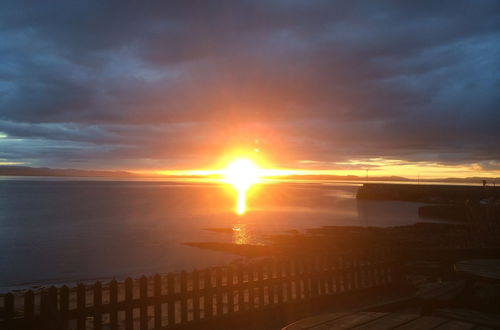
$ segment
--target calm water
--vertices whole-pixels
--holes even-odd
[[[263,236],[292,229],[300,229],[331,225],[385,226],[411,224],[418,221],[417,209],[420,204],[415,203],[384,201],[356,201],[355,196],[359,184],[338,183],[292,184],[266,184],[253,188],[248,195],[249,212],[242,216],[233,214],[234,192],[227,186],[215,184],[160,182],[75,181],[61,180],[43,181],[21,180],[0,180],[0,291],[34,285],[92,280],[102,278],[133,276],[196,268],[226,263],[238,257],[221,252],[209,251],[182,245],[183,242],[226,242],[258,244],[265,242]],[[207,228],[233,228],[232,233],[218,233],[205,230]]]

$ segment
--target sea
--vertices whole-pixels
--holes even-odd
[[[426,220],[418,218],[418,207],[423,204],[409,202],[356,200],[356,191],[362,183],[325,181],[319,182],[267,182],[253,186],[247,193],[247,212],[241,216],[235,213],[236,193],[232,187],[223,183],[189,180],[161,181],[123,181],[99,178],[36,178],[0,177],[0,292],[43,286],[91,282],[97,280],[120,279],[130,276],[134,277],[227,264],[243,257],[223,252],[200,249],[184,244],[192,242],[218,242],[240,244],[266,244],[269,235],[298,231],[325,226],[392,226],[409,225]]]

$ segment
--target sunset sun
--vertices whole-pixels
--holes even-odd
[[[235,212],[240,215],[244,214],[246,210],[246,192],[252,185],[260,181],[261,171],[251,160],[244,158],[237,158],[228,165],[223,171],[224,181],[234,187],[237,192],[237,202]]]

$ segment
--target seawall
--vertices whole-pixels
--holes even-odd
[[[486,186],[470,186],[448,185],[422,184],[406,184],[366,183],[357,191],[357,199],[370,200],[395,200],[428,203],[464,203],[467,201],[478,201],[487,198],[500,198],[500,187]]]

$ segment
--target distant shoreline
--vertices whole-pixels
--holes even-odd
[[[36,168],[21,166],[0,166],[0,177],[42,177],[65,178],[69,177],[76,178],[94,178],[115,180],[117,179],[140,180],[177,180],[188,179],[211,180],[218,179],[218,176],[190,175],[147,175],[124,171],[89,170],[69,169]],[[489,184],[493,184],[500,183],[500,178],[480,177],[454,178],[413,179],[397,176],[369,177],[361,177],[353,175],[342,176],[332,175],[312,175],[291,175],[265,178],[269,180],[284,181],[337,181],[358,182],[362,183],[367,182],[394,182],[415,183],[432,184],[430,183],[469,184],[474,184],[481,185],[484,179]]]

